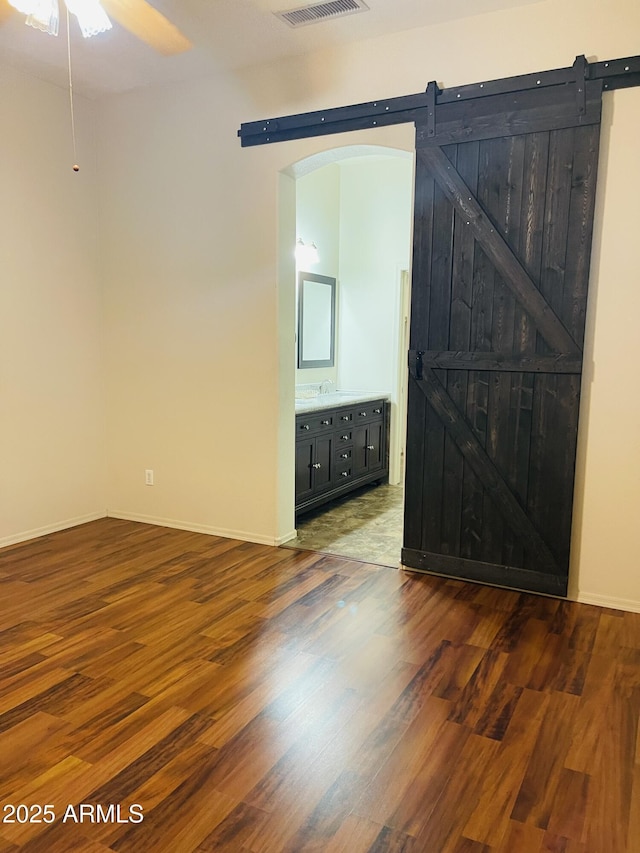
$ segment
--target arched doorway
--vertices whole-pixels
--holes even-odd
[[[322,385],[341,390],[359,389],[383,394],[390,402],[389,458],[389,487],[368,495],[357,493],[297,519],[298,536],[288,544],[393,565],[399,564],[402,526],[402,492],[406,403],[405,388],[408,321],[413,172],[413,154],[396,149],[368,145],[344,147],[316,154],[292,166],[287,172],[294,185],[287,188],[288,203],[281,205],[281,238],[288,242],[289,255],[295,244],[318,247],[315,262],[301,261],[295,270],[287,258],[287,246],[280,246],[288,303],[279,318],[282,324],[295,323],[295,275],[302,269],[337,281],[335,360],[332,366],[310,368],[297,366],[295,343],[288,354],[294,368],[284,373],[291,377],[296,410],[303,395],[312,394]],[[293,479],[282,472],[280,489],[293,491]],[[366,527],[369,520],[375,524],[374,534]],[[295,439],[292,435],[290,449],[293,455]],[[281,346],[286,346],[286,335],[281,338]],[[387,523],[380,521],[384,512]]]

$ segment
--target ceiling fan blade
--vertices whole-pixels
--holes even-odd
[[[172,23],[145,0],[102,0],[102,5],[108,16],[157,51],[165,55],[171,55],[183,52],[191,49],[192,43]]]
[[[3,24],[11,15],[15,11],[9,4],[6,0],[0,0],[0,24]]]

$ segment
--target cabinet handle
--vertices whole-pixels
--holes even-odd
[[[368,450],[374,450],[375,448],[375,446],[373,445],[367,445],[366,448]]]
[[[360,412],[359,415],[363,417],[365,417],[367,416],[367,412],[366,411],[364,412]]]
[[[330,423],[330,421],[328,420],[322,420],[321,423],[323,425],[329,425]]]
[[[342,455],[341,453],[341,458],[346,459],[350,456],[349,455],[348,453],[343,453]]]
[[[348,435],[342,435],[341,438],[341,440],[346,441],[350,438],[349,437]]]
[[[342,417],[341,415],[341,420],[345,421],[349,421],[349,419],[350,419],[348,415],[343,415]]]
[[[383,411],[379,408],[377,408],[373,410],[375,414],[379,414]]]
[[[301,428],[304,430],[309,430],[310,428],[311,427],[307,424],[303,424]]]
[[[322,467],[321,464],[322,463],[313,463],[312,466],[315,469],[319,469]]]
[[[341,472],[341,476],[346,478],[347,477],[349,476],[349,473],[347,472]]]

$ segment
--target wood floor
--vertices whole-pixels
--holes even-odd
[[[0,550],[0,805],[0,853],[92,853],[285,852],[530,853],[640,853],[640,616],[420,575],[309,552],[273,548],[110,519]]]

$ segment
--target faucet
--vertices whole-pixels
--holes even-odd
[[[330,389],[333,384],[332,380],[326,379],[320,383],[319,388],[319,394],[326,394],[330,393]]]

